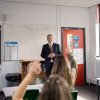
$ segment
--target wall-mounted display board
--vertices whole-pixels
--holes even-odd
[[[54,42],[57,42],[57,29],[56,25],[27,25],[11,24],[4,24],[3,29],[3,40],[4,42],[8,41],[12,42],[10,41],[17,41],[18,43],[18,60],[25,59],[30,59],[39,58],[41,53],[42,47],[43,44],[47,43],[47,34],[48,34],[52,33],[54,36]],[[14,57],[13,59],[15,59]]]
[[[4,60],[18,60],[18,42],[11,42],[7,41],[9,42],[4,42]]]

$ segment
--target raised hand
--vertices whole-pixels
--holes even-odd
[[[71,47],[67,45],[67,49],[66,50],[67,54],[72,52],[72,48]]]
[[[28,65],[28,74],[31,74],[33,77],[35,75],[36,76],[40,74],[41,70],[40,64],[41,65],[39,61],[33,61],[34,62],[30,62]]]

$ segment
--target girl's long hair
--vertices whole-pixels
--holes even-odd
[[[72,85],[72,81],[70,72],[69,71],[68,65],[65,58],[62,54],[57,54],[59,55],[56,55],[54,63],[52,70],[51,75],[56,75],[56,74],[62,77],[67,81],[70,86]]]
[[[49,77],[49,78],[45,83],[43,87],[40,95],[38,99],[39,100],[72,100],[71,91],[70,91],[68,83],[61,77],[56,75],[54,76]]]

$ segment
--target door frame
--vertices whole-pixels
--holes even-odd
[[[86,84],[86,48],[85,35],[85,28],[72,27],[61,27],[61,38],[62,50],[62,54],[63,52],[63,35],[62,35],[64,30],[70,29],[74,30],[78,30],[82,29],[83,31],[84,38],[83,36],[84,43],[84,47],[83,49],[84,55],[83,53],[84,59],[83,58],[84,62],[84,84]]]

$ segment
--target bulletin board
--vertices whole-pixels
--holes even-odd
[[[4,24],[3,29],[3,42],[9,41],[12,42],[16,41],[18,45],[18,60],[24,59],[28,59],[41,58],[40,56],[43,44],[47,43],[47,34],[48,34],[52,33],[54,37],[54,42],[57,42],[57,27],[54,25],[25,25],[9,24]]]
[[[18,42],[15,42],[8,41],[4,42],[4,60],[8,61],[13,60],[18,60]]]

